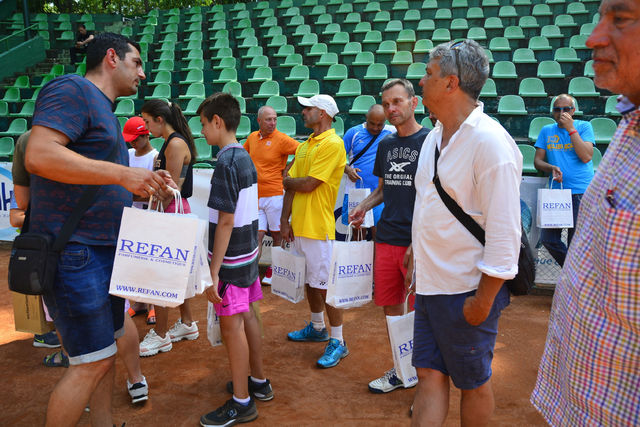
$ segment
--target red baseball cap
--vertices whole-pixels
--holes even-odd
[[[128,143],[134,140],[138,137],[142,135],[148,135],[150,130],[147,130],[144,121],[140,116],[136,116],[127,120],[123,128],[123,134],[124,140]]]

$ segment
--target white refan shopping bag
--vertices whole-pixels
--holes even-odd
[[[570,189],[552,189],[538,188],[537,213],[537,226],[540,228],[574,228],[573,218],[572,195]]]
[[[294,303],[298,303],[304,299],[304,289],[306,270],[306,265],[305,258],[280,247],[274,247],[271,252],[272,262],[272,278],[271,289],[272,293]]]
[[[416,369],[412,364],[414,325],[414,311],[407,313],[407,305],[405,300],[405,314],[398,316],[386,316],[388,330],[396,374],[399,379],[403,381],[404,387],[409,388],[418,382]]]
[[[351,241],[350,226],[346,242],[334,241],[333,245],[329,275],[326,303],[337,308],[350,308],[362,306],[372,300],[373,288],[373,263],[374,241]]]
[[[222,337],[220,325],[220,321],[215,309],[214,305],[209,300],[208,304],[207,317],[207,335],[208,339],[212,346],[217,346],[222,345]]]
[[[201,220],[189,215],[177,215],[132,208],[124,208],[117,244],[109,292],[110,294],[126,298],[132,301],[149,303],[165,307],[174,307],[183,304],[198,246],[202,242],[198,240]]]
[[[206,289],[212,285],[212,281],[209,263],[208,260],[208,248],[207,244],[208,234],[208,222],[203,220],[199,222],[198,236],[197,239],[198,243],[192,265],[189,280],[185,294],[185,299],[193,297],[198,294],[202,294]],[[195,214],[187,214],[187,215],[195,217]]]
[[[350,188],[345,191],[343,204],[342,217],[343,224],[349,224],[348,216],[350,211],[360,204],[364,199],[370,195],[371,191],[369,188]],[[366,212],[364,220],[360,227],[369,228],[374,226],[374,217],[373,210],[371,209]]]

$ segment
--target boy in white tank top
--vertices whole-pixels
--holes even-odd
[[[144,121],[141,117],[136,116],[128,119],[123,128],[123,136],[126,142],[130,144],[133,148],[129,148],[129,167],[138,167],[152,170],[156,156],[158,155],[158,151],[151,146],[149,136],[149,130],[146,129]],[[146,208],[146,201],[134,196],[133,207],[140,208]]]

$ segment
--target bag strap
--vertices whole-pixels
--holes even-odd
[[[351,166],[366,153],[371,146],[375,143],[382,134],[382,130],[375,138],[372,138],[366,146],[350,161],[349,166]]]
[[[68,241],[76,228],[80,220],[93,201],[94,201],[98,191],[102,187],[99,185],[88,185],[74,209],[63,225],[53,245],[53,251],[61,251]],[[117,153],[119,144],[116,143],[109,155],[104,161],[113,162]],[[31,205],[30,201],[29,208]]]
[[[438,193],[445,205],[449,210],[468,231],[484,246],[485,244],[485,232],[479,224],[474,220],[459,206],[457,202],[450,197],[442,187],[437,171],[437,165],[440,153],[436,144],[435,150],[434,163],[434,174],[433,181]]]

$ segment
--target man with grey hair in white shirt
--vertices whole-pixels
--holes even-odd
[[[413,405],[413,425],[443,425],[449,406],[449,377],[461,392],[460,412],[462,425],[487,426],[495,406],[491,384],[491,365],[501,310],[509,304],[509,293],[504,281],[515,277],[520,246],[520,216],[519,187],[522,171],[522,157],[513,139],[501,125],[483,113],[483,106],[477,99],[489,73],[488,59],[481,46],[471,39],[441,44],[431,51],[425,75],[420,82],[423,92],[423,103],[439,120],[424,142],[418,164],[412,234],[413,256],[408,269],[415,273],[416,294],[413,363],[417,370],[419,381]],[[484,245],[468,230],[442,201],[449,197],[486,232]]]

